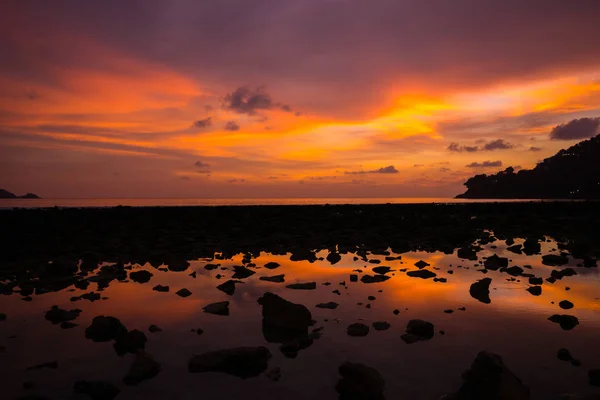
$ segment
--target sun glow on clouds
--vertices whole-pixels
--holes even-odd
[[[202,182],[209,181],[226,186],[259,182],[263,187],[311,181],[311,195],[319,195],[318,186],[342,183],[378,187],[398,185],[396,196],[421,196],[421,192],[406,192],[421,187],[448,187],[460,192],[462,181],[474,172],[465,165],[478,165],[487,160],[502,160],[502,166],[517,165],[528,167],[559,149],[561,144],[547,138],[552,127],[575,118],[600,115],[600,68],[564,68],[560,74],[506,79],[493,76],[486,85],[456,78],[461,84],[439,85],[435,71],[411,71],[414,83],[385,65],[386,76],[372,75],[373,84],[361,86],[345,74],[354,71],[339,71],[339,81],[327,74],[325,82],[308,58],[300,66],[315,75],[302,80],[286,79],[290,66],[275,80],[277,64],[263,70],[261,81],[247,80],[240,65],[222,64],[223,78],[201,62],[186,64],[186,58],[173,50],[170,58],[158,57],[152,52],[128,51],[117,43],[71,29],[67,23],[53,29],[37,28],[26,16],[28,11],[21,11],[22,18],[0,27],[0,33],[9,38],[20,63],[0,68],[0,130],[2,155],[26,154],[32,149],[45,150],[34,158],[19,157],[0,176],[16,192],[35,191],[39,180],[30,168],[43,166],[51,171],[54,162],[76,153],[116,157],[142,181],[162,180],[161,194],[182,193],[191,196],[202,194]],[[511,146],[488,154],[447,151],[450,143],[456,142],[460,148],[480,146],[501,138]],[[249,103],[226,108],[225,99],[235,91],[261,94]],[[344,171],[374,171],[390,166],[399,171],[393,174],[345,175]],[[211,165],[210,174],[199,174],[193,165],[199,159]],[[106,173],[106,164],[88,169],[88,178]],[[455,65],[440,65],[441,71],[453,74],[461,69]],[[67,179],[55,183],[59,190],[70,185]],[[157,175],[145,176],[140,172],[150,169]],[[128,193],[125,186],[117,188],[119,193]],[[534,143],[539,152],[527,151]],[[357,111],[348,118],[347,110]],[[29,27],[21,33],[20,24]],[[79,168],[71,168],[74,177]]]

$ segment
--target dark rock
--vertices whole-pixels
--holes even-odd
[[[188,364],[188,372],[193,373],[216,372],[224,373],[244,379],[258,376],[267,369],[269,360],[272,356],[270,352],[266,347],[261,346],[259,347],[244,347],[213,351],[206,353],[192,356]]]
[[[267,292],[257,302],[262,305],[263,329],[263,334],[266,340],[270,342],[282,343],[293,339],[297,337],[303,337],[308,335],[308,328],[312,323],[312,316],[309,310],[303,305],[290,302],[273,293]]]
[[[466,247],[462,248],[458,248],[457,255],[459,258],[466,259],[473,261],[477,260],[477,254],[476,249],[475,249],[471,247]]]
[[[454,312],[455,311],[451,309],[447,309],[442,312],[449,314],[450,314]]]
[[[51,361],[53,362],[48,362],[31,366],[26,368],[29,372],[31,370],[48,369],[56,369],[58,368],[58,364],[57,361]]]
[[[6,321],[7,318],[6,314],[2,313],[0,313],[0,322]]]
[[[73,389],[75,393],[85,394],[86,395],[93,400],[111,400],[117,397],[120,392],[119,388],[109,382],[103,381],[84,381],[76,381],[74,384]]]
[[[462,311],[466,311],[466,307],[461,307],[457,308],[457,310]]]
[[[501,268],[505,268],[508,267],[508,258],[500,257],[496,254],[495,254],[485,259],[484,264],[485,268],[491,270],[497,270]]]
[[[152,333],[156,333],[164,331],[159,327],[156,325],[150,325],[148,329],[149,332]]]
[[[555,270],[551,271],[551,278],[553,278],[557,280],[561,280],[563,277],[567,277],[577,275],[577,272],[571,268],[566,268],[562,270]]]
[[[300,350],[305,349],[312,345],[315,339],[319,338],[321,334],[317,331],[305,336],[296,337],[283,343],[280,347],[280,349],[283,355],[288,358],[296,358]]]
[[[188,275],[195,279],[197,275],[197,272],[195,271],[191,273]]]
[[[547,255],[542,256],[542,264],[550,266],[561,266],[569,263],[568,256],[564,255],[560,254],[560,255],[549,254]]]
[[[329,302],[327,303],[320,303],[315,306],[318,308],[331,309],[335,309],[338,307],[338,303],[333,302]]]
[[[207,306],[203,307],[204,312],[216,315],[227,316],[229,315],[229,301],[222,301],[224,302],[219,302],[208,304]]]
[[[233,276],[231,277],[234,279],[244,279],[249,277],[255,274],[255,271],[249,269],[243,266],[235,266],[233,267],[235,272]]]
[[[341,260],[341,257],[339,253],[335,252],[330,252],[326,258],[328,262],[330,262],[331,265],[333,265],[337,263]]]
[[[529,293],[535,296],[537,296],[541,295],[542,291],[542,287],[540,286],[533,286],[526,289]]]
[[[372,271],[376,273],[376,274],[380,274],[384,275],[389,272],[390,272],[391,268],[387,266],[378,266],[373,268],[372,267]]]
[[[376,300],[376,297],[374,296],[368,296],[368,300],[372,301]]]
[[[75,320],[79,315],[83,311],[79,309],[67,310],[58,308],[55,304],[50,310],[45,313],[45,319],[56,325],[65,322]]]
[[[469,292],[472,297],[478,300],[483,303],[488,304],[492,302],[489,296],[489,289],[492,279],[490,278],[484,278],[472,284],[471,284]]]
[[[421,269],[419,270],[413,271],[409,271],[405,274],[410,277],[417,277],[423,279],[427,279],[432,278],[437,276],[437,274],[433,272],[426,269]]]
[[[117,339],[119,337],[127,333],[127,329],[118,319],[110,316],[98,316],[93,319],[92,323],[85,331],[85,337],[94,341],[95,342],[105,342]]]
[[[333,290],[332,293],[339,295],[341,295],[340,291],[336,289],[337,290]]]
[[[567,349],[562,348],[557,351],[557,358],[562,361],[567,361],[571,363],[571,364],[575,366],[579,366],[581,365],[581,361],[574,358],[571,354]]]
[[[551,322],[558,323],[563,330],[570,330],[572,329],[579,324],[578,318],[574,316],[568,315],[561,315],[555,314],[548,318]]]
[[[509,247],[507,247],[507,250],[517,254],[522,254],[522,245],[513,245]]]
[[[383,282],[391,278],[385,275],[377,275],[373,276],[365,274],[366,275],[361,276],[361,282],[368,284],[371,283],[378,283]]]
[[[529,388],[523,385],[520,379],[513,374],[504,364],[502,358],[498,355],[482,351],[477,356],[470,368],[462,374],[463,384],[457,392],[443,398],[448,400],[530,400],[530,392]]]
[[[447,281],[447,279],[442,277],[440,278],[433,278],[434,283],[435,282],[446,283]]]
[[[524,243],[523,246],[523,252],[528,255],[539,254],[541,251],[541,246],[539,242],[536,238],[527,238]]]
[[[388,322],[382,321],[377,321],[372,323],[373,328],[377,331],[381,331],[389,329],[391,326]]]
[[[306,283],[298,283],[287,285],[286,287],[290,289],[301,290],[312,290],[316,289],[316,282],[308,282]]]
[[[65,321],[61,323],[60,326],[61,329],[70,329],[78,326],[78,324],[73,323]]]
[[[506,271],[509,275],[514,276],[520,276],[524,271],[523,269],[517,266],[513,266],[508,268],[507,269]]]
[[[163,292],[169,292],[170,289],[169,286],[157,285],[153,288],[154,291]]]
[[[559,302],[559,307],[563,309],[570,309],[574,307],[574,304],[571,302],[567,300],[563,300]]]
[[[149,354],[143,351],[136,353],[136,357],[129,370],[123,379],[123,382],[127,385],[136,385],[145,380],[155,377],[161,371],[161,365]]]
[[[401,312],[397,309],[393,310],[394,315],[397,315]]]
[[[275,269],[281,266],[280,265],[280,264],[276,262],[269,262],[265,264],[264,267],[268,269]]]
[[[170,260],[167,266],[169,271],[178,272],[183,272],[187,270],[189,268],[190,264],[188,261],[184,260]]]
[[[347,333],[349,336],[358,337],[366,336],[369,332],[369,328],[367,325],[360,323],[354,323],[350,325],[349,325],[347,329]]]
[[[372,259],[368,261],[369,263],[376,264],[380,264],[381,262],[381,260],[376,259]]]
[[[543,279],[538,277],[530,277],[529,280],[529,284],[534,285],[542,285],[543,283]]]
[[[345,362],[339,368],[339,372],[343,378],[336,384],[336,390],[339,394],[339,400],[384,400],[383,392],[385,385],[385,381],[378,371],[370,367],[356,363]]]
[[[420,260],[414,264],[417,268],[422,269],[428,266],[430,266],[430,264],[422,260]]]
[[[184,298],[187,297],[188,297],[193,293],[186,288],[183,288],[181,289],[175,293],[177,295]]]
[[[88,292],[90,293],[81,294],[83,295],[79,296],[80,299],[87,300],[91,302],[97,301],[101,299],[101,295],[98,293],[92,292]]]
[[[406,333],[400,337],[401,339],[408,344],[410,344],[419,341],[423,341],[431,339],[434,335],[434,326],[432,323],[422,320],[414,319],[409,321],[406,328]]]
[[[589,383],[590,385],[600,387],[600,369],[590,369],[588,372],[588,377]]]
[[[145,283],[149,282],[153,274],[148,271],[144,270],[130,272],[129,277],[132,281],[140,283]]]
[[[117,337],[114,346],[117,354],[121,356],[128,353],[135,354],[139,351],[145,349],[145,343],[148,341],[144,333],[138,330],[133,330]]]
[[[238,283],[242,283],[242,281],[236,280],[229,280],[217,286],[217,289],[229,295],[233,295],[235,292],[236,284]]]
[[[280,274],[280,275],[269,276],[265,276],[258,278],[261,280],[276,283],[281,283],[285,282],[284,277],[285,276],[284,274]]]
[[[350,282],[357,282],[358,280],[358,275],[354,274],[351,274],[349,278],[350,280]]]
[[[220,264],[213,264],[209,263],[204,266],[204,269],[209,270],[214,270],[220,267]]]

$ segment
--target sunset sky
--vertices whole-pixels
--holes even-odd
[[[494,173],[509,166],[529,168],[558,151],[600,132],[600,1],[596,0],[451,0],[101,0],[4,0],[0,6],[0,187],[20,195],[32,191],[43,197],[449,197],[464,191],[463,182],[475,173]]]

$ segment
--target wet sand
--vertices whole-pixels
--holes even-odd
[[[7,316],[0,324],[0,373],[4,396],[11,398],[35,394],[52,399],[91,398],[74,392],[73,383],[84,380],[109,382],[121,391],[116,398],[233,399],[286,398],[338,398],[339,366],[347,361],[363,364],[377,370],[385,382],[384,398],[436,399],[459,390],[464,381],[460,377],[482,350],[501,355],[505,365],[529,388],[532,399],[552,399],[564,394],[594,395],[600,391],[589,383],[588,370],[600,368],[600,349],[594,345],[600,331],[600,281],[595,263],[600,247],[597,206],[593,203],[525,204],[263,207],[138,208],[0,211],[5,245],[0,263],[0,312]],[[86,336],[86,330],[99,315],[116,317],[127,329],[145,332],[144,350],[161,365],[158,374],[133,386],[123,383],[139,349],[120,356],[114,348],[115,340],[96,342]],[[256,301],[269,292],[307,308],[315,323],[306,328],[311,344],[290,350],[289,338],[279,343],[263,321],[264,306]],[[223,349],[266,346],[271,355],[264,371],[245,379],[223,372],[190,373],[188,364],[192,356]],[[417,319],[433,323],[434,336],[408,344],[402,339],[409,321]],[[44,317],[54,304],[63,310],[81,310],[67,330]],[[489,304],[469,293],[472,283],[490,277]],[[567,330],[547,318],[556,315],[576,316],[579,324]],[[203,312],[206,305],[229,301],[228,316]],[[357,322],[370,327],[366,336],[350,336],[346,329]],[[556,351],[565,347],[581,365],[559,360]],[[232,295],[216,288],[236,276]],[[437,275],[424,280],[406,273],[427,270]],[[314,282],[316,289],[291,289],[288,285]],[[364,276],[387,276],[385,281],[366,284]],[[71,299],[92,292],[99,295],[100,300]],[[56,368],[27,369],[32,366],[56,361]],[[375,330],[374,322],[389,322],[389,330]],[[541,285],[531,285],[528,274],[543,279]],[[495,265],[495,255],[507,261],[507,268]],[[535,286],[543,288],[539,297],[526,290]],[[383,265],[391,268],[385,275],[372,270]],[[283,282],[260,279],[284,274]],[[558,304],[567,299],[574,307],[566,310]],[[169,286],[168,293],[152,290],[158,285]],[[175,293],[184,288],[192,293],[185,298]],[[335,309],[316,306],[335,301]],[[163,331],[150,333],[149,326],[156,325]]]

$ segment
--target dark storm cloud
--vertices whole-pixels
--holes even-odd
[[[564,124],[554,127],[550,133],[550,140],[576,140],[589,138],[599,133],[600,123],[600,117],[595,118],[584,118],[576,119]]]
[[[231,93],[226,95],[224,99],[224,108],[238,113],[242,113],[250,115],[255,115],[258,110],[267,110],[273,108],[273,103],[270,96],[264,90],[264,88],[258,88],[254,90],[250,89],[247,87],[240,87]]]
[[[376,173],[381,174],[392,174],[400,172],[392,165],[389,166],[384,167],[374,170],[364,171],[345,171],[344,174],[358,175],[367,174],[372,174]]]
[[[224,128],[225,130],[232,131],[236,131],[240,129],[240,126],[234,121],[229,121],[225,124]]]
[[[202,129],[205,128],[212,126],[212,118],[210,117],[208,117],[203,119],[195,121],[194,123],[194,127]]]
[[[243,85],[249,82],[268,82],[276,99],[291,81],[303,87],[294,97],[303,104],[321,110],[350,114],[380,97],[381,87],[372,77],[400,85],[424,85],[442,90],[487,85],[495,82],[546,76],[557,71],[590,69],[600,63],[600,52],[590,50],[591,38],[600,37],[600,2],[596,0],[563,1],[559,0],[527,0],[483,1],[479,0],[377,1],[254,0],[190,1],[165,2],[160,0],[134,1],[110,0],[96,2],[68,0],[51,2],[9,1],[3,12],[12,23],[4,26],[0,38],[4,62],[1,68],[12,76],[25,76],[40,81],[52,80],[55,68],[84,66],[102,69],[106,65],[92,47],[76,52],[57,35],[62,31],[67,38],[80,37],[134,58],[192,73],[198,79],[221,87],[226,84]],[[269,103],[270,97],[259,96],[253,106],[238,103],[238,108],[246,112]],[[21,41],[27,43],[27,35],[45,38],[35,42],[30,51],[23,51]]]
[[[481,147],[479,146],[464,146],[454,142],[449,145],[447,149],[452,152],[471,152],[469,153],[480,151],[491,151],[498,150],[513,149],[514,145],[505,141],[502,139],[498,139],[487,143],[483,142],[484,143]]]
[[[466,165],[466,167],[471,168],[482,168],[497,167],[501,167],[503,162],[499,161],[484,161],[480,163],[478,162],[474,162],[470,164]]]
[[[502,139],[498,139],[487,143],[483,146],[483,150],[485,151],[502,150],[507,149],[511,149],[515,146],[512,144],[507,142]]]

